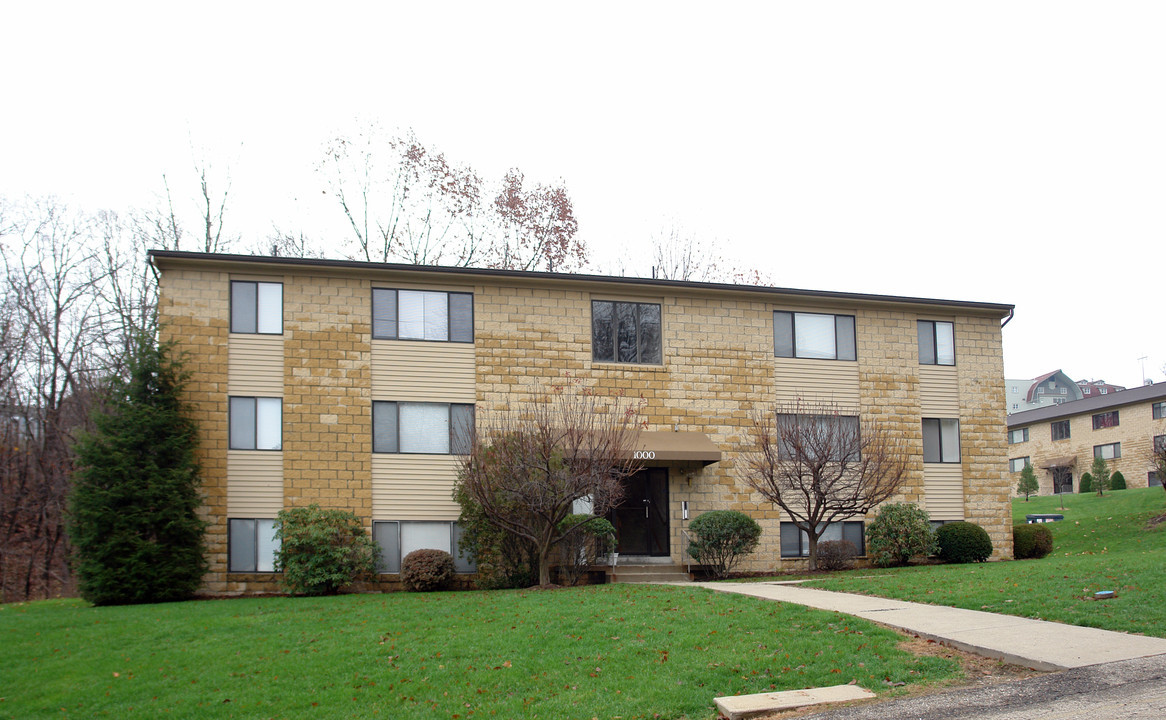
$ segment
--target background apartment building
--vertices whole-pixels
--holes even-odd
[[[1081,475],[1089,471],[1094,457],[1105,457],[1112,471],[1121,471],[1129,488],[1163,484],[1156,475],[1149,459],[1151,449],[1166,442],[1166,385],[1158,384],[1095,395],[1078,401],[1011,414],[1008,418],[1009,468],[1015,487],[1025,463],[1032,464],[1040,484],[1039,494],[1071,492],[1079,489]]]
[[[966,519],[986,527],[1000,555],[1011,554],[1001,329],[1008,305],[641,279],[155,251],[150,256],[160,275],[162,338],[176,342],[192,375],[188,400],[201,429],[200,456],[209,532],[211,592],[273,589],[271,523],[279,509],[314,503],[351,510],[366,522],[383,548],[387,584],[409,550],[430,546],[457,553],[459,507],[451,500],[461,428],[474,413],[494,411],[569,376],[600,391],[643,398],[645,469],[628,483],[624,506],[613,513],[622,564],[631,558],[682,563],[688,521],[709,509],[739,509],[756,518],[763,528],[762,543],[750,560],[751,568],[769,570],[801,559],[807,551],[805,538],[739,477],[753,413],[796,399],[833,402],[846,412],[887,423],[911,450],[909,477],[899,499],[919,503],[938,521]],[[862,542],[863,517],[831,527],[829,535]],[[459,570],[470,572],[473,566],[459,557]]]

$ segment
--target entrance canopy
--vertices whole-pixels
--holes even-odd
[[[1076,465],[1076,456],[1066,456],[1062,457],[1052,458],[1039,466],[1043,469],[1070,468]]]
[[[699,462],[707,465],[721,460],[721,451],[704,433],[692,432],[640,431],[635,447],[636,459],[647,461],[680,461]]]

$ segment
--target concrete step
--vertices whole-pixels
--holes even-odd
[[[692,578],[688,573],[685,566],[655,564],[651,565],[620,565],[614,571],[608,570],[608,581],[614,583],[647,583],[670,582],[690,582]]]

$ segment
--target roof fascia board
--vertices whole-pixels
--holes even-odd
[[[1006,317],[1015,306],[1007,304],[840,292],[626,277],[436,266],[389,264],[360,261],[215,254],[180,251],[150,250],[149,259],[160,270],[180,266],[226,270],[246,268],[255,273],[261,265],[277,272],[291,272],[311,269],[318,273],[386,279],[400,276],[416,279],[418,274],[432,277],[435,282],[488,284],[568,287],[602,292],[655,294],[699,294],[775,299],[791,304],[820,305],[823,301],[892,307],[909,306],[987,315],[996,318]]]

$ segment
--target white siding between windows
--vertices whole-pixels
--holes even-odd
[[[283,452],[247,450],[227,450],[227,515],[231,517],[273,517],[284,507],[283,476]]]
[[[461,508],[450,498],[457,473],[457,457],[447,455],[412,455],[372,454],[372,515],[376,518],[391,518],[395,520],[438,520],[457,521]]]
[[[473,343],[445,343],[375,340],[372,343],[371,381],[374,400],[471,403],[476,401],[475,353]]]
[[[774,358],[774,380],[776,400],[780,402],[792,402],[800,399],[807,402],[829,402],[845,408],[858,408],[860,395],[859,388],[858,363],[832,360],[823,360],[796,358]]]
[[[919,392],[922,415],[926,417],[958,417],[960,408],[959,397],[958,371],[956,366],[934,365],[920,365],[919,370]]]
[[[962,466],[958,464],[947,465],[928,464],[924,466],[925,508],[932,520],[964,520],[964,496],[962,472]]]
[[[284,387],[284,348],[282,335],[249,335],[231,334],[228,343],[228,396],[282,396]]]

